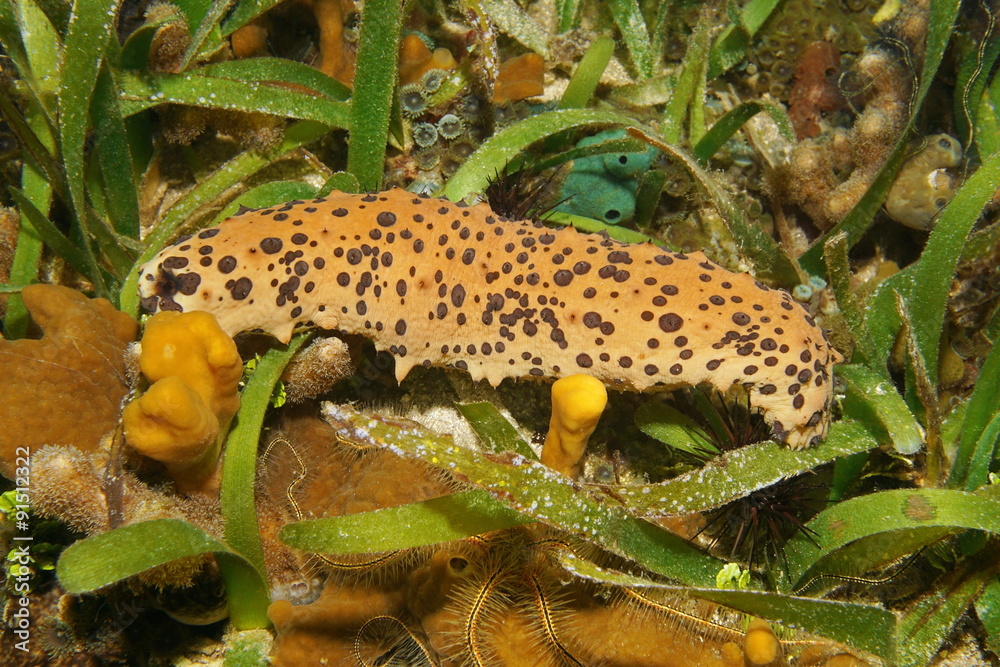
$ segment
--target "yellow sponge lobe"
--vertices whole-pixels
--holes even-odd
[[[583,456],[588,442],[607,403],[607,390],[601,381],[588,375],[578,374],[562,378],[552,385],[552,415],[541,458],[542,463],[569,476],[577,477],[581,474]]]
[[[200,463],[213,448],[219,432],[219,422],[197,392],[176,376],[169,376],[157,381],[142,396],[128,404],[123,411],[123,423],[126,439],[130,445],[145,456],[164,463],[172,470],[183,469]]]
[[[167,311],[154,315],[147,321],[142,341],[140,368],[148,380],[153,383],[173,375],[196,391],[221,424],[226,426],[239,407],[238,383],[242,375],[242,361],[232,339],[218,324],[214,316],[209,313],[196,311],[183,313]]]
[[[223,331],[211,313],[197,311],[184,313],[165,311],[155,315],[147,321],[141,343],[139,367],[152,386],[145,394],[130,403],[123,411],[123,424],[127,443],[141,453],[164,464],[181,492],[217,493],[220,473],[219,458],[224,437],[240,403],[238,389],[243,370],[241,358],[231,337]]]
[[[781,655],[781,646],[770,625],[762,619],[754,619],[749,623],[744,640],[744,651],[747,664],[756,667],[761,667],[774,663]]]

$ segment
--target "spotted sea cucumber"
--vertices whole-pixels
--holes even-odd
[[[620,390],[669,389],[708,383],[722,391],[741,383],[776,435],[798,449],[827,433],[832,395],[832,365],[842,359],[809,314],[785,292],[768,288],[748,274],[731,273],[699,253],[673,253],[649,244],[627,244],[568,228],[556,230],[528,221],[512,221],[494,213],[486,204],[469,206],[395,190],[365,195],[334,193],[322,198],[243,212],[195,236],[181,238],[140,268],[141,303],[147,310],[211,311],[229,334],[260,330],[287,342],[297,327],[319,327],[363,334],[394,355],[398,380],[417,364],[456,367],[495,384],[507,377],[558,377],[585,372]]]

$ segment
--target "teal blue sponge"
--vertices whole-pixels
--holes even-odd
[[[635,197],[638,186],[638,176],[651,167],[656,154],[655,149],[634,153],[609,153],[577,159],[562,188],[561,197],[567,199],[556,209],[569,213],[601,220],[608,224],[618,224],[631,218],[635,210]],[[626,134],[624,130],[617,129],[607,131],[582,139],[576,146],[581,147],[597,144],[609,140],[624,138]]]

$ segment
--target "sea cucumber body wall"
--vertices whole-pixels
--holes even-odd
[[[841,359],[808,313],[785,292],[770,289],[746,274],[734,274],[707,260],[702,253],[675,254],[648,244],[624,244],[599,236],[504,219],[484,204],[468,207],[395,189],[371,195],[341,194],[242,213],[167,248],[140,269],[140,292],[147,310],[212,311],[229,334],[259,329],[287,342],[296,326],[315,326],[364,335],[395,356],[398,379],[416,364],[453,366],[495,384],[506,377],[560,377],[580,372],[595,376],[613,388],[638,391],[709,383],[723,391],[735,383],[744,385],[778,437],[799,448],[826,433],[832,392],[832,364]]]

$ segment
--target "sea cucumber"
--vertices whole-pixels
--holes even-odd
[[[557,377],[586,372],[618,390],[669,389],[708,383],[722,391],[741,383],[777,438],[799,449],[826,435],[832,396],[832,365],[842,359],[810,315],[785,292],[768,288],[748,274],[731,273],[699,253],[673,253],[649,244],[627,244],[569,228],[556,230],[528,221],[509,221],[483,204],[468,206],[396,190],[364,195],[333,193],[325,197],[240,213],[214,227],[178,240],[140,268],[140,294],[146,310],[212,311],[226,332],[262,331],[288,342],[296,327],[318,327],[363,334],[394,355],[398,380],[417,364],[454,367],[495,384],[508,377]]]

